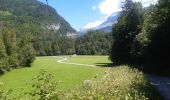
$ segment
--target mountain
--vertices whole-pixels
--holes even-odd
[[[0,35],[1,31],[5,30],[8,32],[2,34],[7,34],[11,32],[11,34],[15,34],[12,36],[16,37],[16,43],[21,42],[19,41],[23,40],[27,41],[31,43],[36,52],[36,55],[62,55],[73,54],[75,50],[74,45],[74,39],[77,35],[76,31],[71,26],[65,19],[58,14],[56,10],[48,5],[45,4],[36,0],[0,0]],[[19,47],[18,44],[17,47]],[[9,32],[7,31],[10,30]]]
[[[101,24],[99,26],[95,27],[95,30],[98,30],[107,32],[111,32],[112,30],[112,28],[113,24],[117,23],[117,20],[120,15],[121,12],[118,12],[114,13],[110,16],[108,17],[106,21],[105,21]]]
[[[8,14],[10,16],[5,16],[9,18],[10,17],[16,18],[17,17],[20,21],[22,25],[22,21],[27,22],[25,21],[30,21],[36,24],[38,24],[42,27],[48,29],[52,29],[60,31],[61,34],[74,33],[76,32],[70,25],[67,21],[56,12],[54,8],[51,7],[36,0],[0,0],[0,10],[1,14],[4,13]],[[24,18],[26,19],[23,19]],[[26,20],[27,19],[29,20]]]
[[[87,31],[92,30],[96,31],[97,29],[98,31],[111,32],[112,31],[112,27],[116,22],[117,24],[117,21],[119,17],[121,12],[118,12],[114,13],[107,18],[104,22],[97,26],[92,28],[86,29],[88,28],[84,29],[81,29],[79,33],[80,36],[85,34]]]

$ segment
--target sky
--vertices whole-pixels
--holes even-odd
[[[54,8],[55,8],[58,14],[62,16],[65,20],[69,22],[72,27],[78,31],[85,28],[90,28],[95,27],[99,25],[103,22],[112,14],[116,12],[121,11],[122,2],[125,0],[48,0],[48,4]],[[145,7],[150,5],[156,3],[157,0],[132,0],[134,1],[138,1],[142,3]],[[46,0],[38,0],[44,3],[46,3]]]

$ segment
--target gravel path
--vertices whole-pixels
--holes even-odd
[[[85,66],[94,67],[98,67],[98,66],[86,64],[74,63],[66,62],[64,62],[68,60],[68,58],[61,58],[63,59],[56,61],[59,63],[72,65],[76,65]]]
[[[170,78],[166,77],[162,77],[154,75],[146,75],[146,78],[150,81],[151,85],[153,85],[164,98],[166,100],[170,100]]]

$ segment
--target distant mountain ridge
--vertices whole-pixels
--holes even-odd
[[[116,24],[119,17],[121,13],[121,11],[114,13],[107,18],[106,21],[105,21],[99,25],[95,27],[91,28],[83,29],[80,30],[79,33],[80,36],[84,34],[88,31],[95,30],[93,31],[99,30],[97,31],[111,32],[114,24]]]
[[[116,24],[121,12],[118,12],[114,13],[110,16],[108,17],[106,21],[105,21],[101,24],[99,26],[95,27],[95,30],[105,31],[106,32],[111,32],[112,30],[113,23],[114,24]]]

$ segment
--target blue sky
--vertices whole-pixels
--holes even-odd
[[[82,28],[91,28],[97,26],[106,20],[109,15],[111,15],[111,14],[121,10],[121,5],[123,1],[124,0],[48,0],[49,5],[56,9],[56,11],[70,23],[72,27],[78,30]],[[145,6],[147,6],[151,4],[158,0],[135,0],[133,1],[138,1],[143,2],[141,3]],[[45,0],[38,0],[45,3],[47,1]]]

